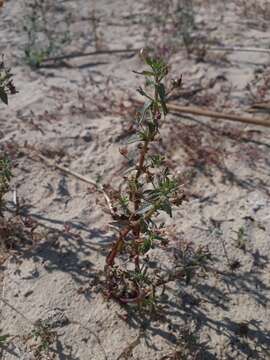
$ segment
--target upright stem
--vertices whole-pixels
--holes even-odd
[[[134,262],[135,267],[135,271],[140,271],[140,255],[139,242],[137,241],[140,237],[141,231],[141,217],[137,215],[137,212],[140,207],[141,203],[141,195],[138,190],[137,186],[131,190],[131,200],[134,205],[134,213],[131,215],[129,224],[125,228],[120,231],[118,238],[113,247],[111,251],[107,257],[107,266],[112,267],[114,263],[115,258],[120,251],[125,241],[128,234],[132,232],[133,237],[132,242],[132,249],[133,253],[132,255]],[[146,156],[149,150],[149,143],[154,140],[157,133],[154,129],[154,133],[149,135],[144,141],[140,149],[138,164],[135,176],[135,180],[137,183],[139,179],[145,172],[145,164]],[[157,75],[155,79],[154,100],[149,97],[152,101],[152,106],[147,110],[151,113],[151,117],[156,123],[157,119],[157,115],[159,112],[159,97],[158,86],[161,81]],[[155,208],[148,211],[144,216],[145,221],[150,218],[156,210]]]
[[[136,175],[136,179],[137,181],[143,172],[144,164],[146,155],[148,151],[148,147],[150,140],[148,139],[146,140],[145,140],[144,144],[141,150],[139,159],[139,163]],[[158,110],[158,92],[156,87],[155,86],[154,102],[152,112],[153,117],[155,118]],[[137,211],[139,207],[140,203],[140,199],[136,197],[134,209]],[[157,84],[159,81],[157,77],[155,77],[155,83]]]
[[[144,164],[147,153],[149,149],[148,147],[150,140],[151,139],[146,139],[148,140],[145,140],[142,148],[141,148],[138,167],[135,179],[138,180],[141,175],[143,174],[144,170]],[[137,226],[137,227],[133,229],[133,233],[134,237],[133,242],[135,254],[134,258],[135,270],[138,271],[140,270],[139,255],[139,249],[138,245],[136,241],[140,236],[140,232],[141,232],[140,226]],[[152,113],[154,120],[158,111],[158,93],[156,85],[155,87],[153,109],[150,110]],[[141,198],[135,194],[134,210],[136,213],[140,206],[141,202]],[[155,83],[157,84],[159,80],[156,76],[155,79]]]

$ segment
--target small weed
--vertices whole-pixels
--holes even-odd
[[[237,230],[239,231],[233,231],[236,233],[237,237],[235,240],[235,243],[236,247],[244,251],[246,251],[247,235],[243,226],[242,226]]]
[[[25,31],[27,39],[24,49],[25,59],[27,64],[34,68],[38,68],[47,57],[58,55],[62,52],[63,47],[70,42],[70,37],[69,26],[71,19],[71,15],[65,13],[64,9],[62,9],[62,20],[53,18],[57,12],[57,5],[54,1],[48,0],[45,1],[41,0],[25,0],[25,8],[27,12],[24,17],[23,30]],[[59,26],[60,23],[65,25],[60,27]],[[53,22],[58,23],[57,26]]]
[[[57,336],[56,332],[52,330],[49,324],[43,321],[39,321],[31,333],[31,337],[37,342],[37,346],[35,351],[35,355],[37,359],[42,359],[42,353],[49,353],[50,347],[55,341]]]
[[[182,277],[185,281],[186,285],[189,285],[192,279],[196,274],[201,275],[207,272],[207,267],[208,263],[212,260],[211,255],[207,247],[202,247],[194,248],[194,244],[185,242],[180,242],[180,245],[174,250],[174,254],[176,265],[176,269],[182,273]]]
[[[4,204],[4,195],[8,192],[9,188],[9,184],[11,179],[12,174],[11,171],[11,165],[9,160],[6,155],[3,155],[3,158],[0,157],[0,216],[1,214],[3,216],[2,212]]]
[[[157,222],[158,215],[163,211],[172,218],[172,207],[181,205],[184,198],[180,185],[170,173],[164,162],[163,156],[155,151],[154,144],[158,142],[161,137],[160,130],[163,121],[168,112],[166,101],[168,93],[181,86],[181,80],[172,82],[171,88],[166,90],[163,81],[168,74],[168,65],[161,59],[151,58],[143,50],[140,54],[148,69],[135,73],[145,77],[146,84],[145,88],[139,87],[138,91],[146,100],[136,120],[136,132],[128,143],[136,144],[137,154],[133,160],[128,162],[130,166],[128,174],[123,177],[124,183],[119,192],[115,191],[112,209],[114,210],[113,217],[120,230],[117,239],[107,257],[105,269],[106,281],[106,291],[108,296],[113,298],[124,304],[134,304],[153,307],[156,300],[156,287],[164,283],[149,272],[146,264],[142,263],[142,259],[151,249],[155,247],[157,242],[163,247],[167,244],[165,225]],[[119,152],[130,160],[128,148]]]
[[[10,160],[5,151],[1,151],[0,156],[0,245],[2,249],[13,249],[18,241],[26,243],[34,243],[34,231],[37,225],[30,217],[25,217],[19,216],[19,205],[16,198],[16,214],[8,218],[4,216],[5,206],[4,197],[10,189],[10,183],[12,176],[12,165]],[[9,96],[18,93],[13,83],[13,76],[10,70],[6,67],[2,58],[0,65],[0,100],[7,105]]]
[[[0,100],[7,105],[8,103],[8,96],[18,93],[13,83],[12,74],[10,70],[5,65],[3,57],[0,63]],[[11,165],[9,160],[5,154],[0,154],[0,216],[3,216],[2,212],[3,210],[3,205],[4,201],[3,198],[9,189],[9,183],[11,179],[12,174],[11,173]]]

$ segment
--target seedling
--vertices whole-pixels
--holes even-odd
[[[192,243],[183,242],[175,251],[174,255],[176,262],[176,268],[182,275],[183,280],[185,280],[186,285],[189,285],[191,281],[195,276],[196,274],[203,275],[207,270],[208,262],[212,260],[211,255],[207,247],[201,247],[195,248]]]
[[[237,238],[235,240],[236,247],[244,251],[246,251],[247,235],[243,226],[242,226],[237,230],[239,231],[233,231],[237,234]]]
[[[49,324],[43,321],[39,321],[36,325],[31,334],[34,340],[38,342],[37,348],[35,353],[38,358],[42,358],[42,353],[48,353],[49,351],[50,346],[55,342],[57,336],[56,332],[52,330]]]
[[[52,24],[52,19],[56,23],[55,15],[57,12],[57,4],[53,1],[49,0],[45,1],[41,0],[25,0],[26,15],[24,17],[23,30],[25,31],[27,39],[24,49],[26,63],[33,68],[37,68],[41,66],[46,57],[59,55],[66,44],[70,42],[70,34],[69,30],[70,18],[70,14],[65,14],[62,8],[62,12],[65,18],[60,21],[58,18],[57,27]],[[66,26],[63,28],[63,23]],[[61,22],[61,28],[59,25]]]
[[[167,243],[165,224],[158,223],[158,215],[163,212],[172,217],[172,205],[180,206],[184,198],[180,185],[166,166],[164,156],[156,152],[153,147],[161,138],[160,130],[168,111],[166,103],[168,93],[181,86],[181,79],[173,81],[170,89],[165,89],[164,80],[168,73],[168,66],[163,60],[150,57],[142,50],[141,56],[148,69],[135,73],[145,78],[145,87],[139,87],[138,92],[145,98],[145,102],[136,119],[136,133],[129,143],[135,144],[137,152],[133,160],[128,162],[130,168],[125,173],[123,186],[117,193],[112,207],[114,211],[112,215],[119,232],[116,240],[106,260],[105,270],[107,295],[124,304],[153,305],[156,300],[156,288],[161,281],[152,274],[143,259],[158,242],[163,248]],[[120,151],[123,156],[130,159],[128,148],[124,151]]]
[[[10,162],[6,156],[4,155],[2,160],[0,156],[0,215],[2,215],[2,211],[4,203],[3,197],[7,192],[9,189],[9,183],[12,175],[11,172],[11,167]]]

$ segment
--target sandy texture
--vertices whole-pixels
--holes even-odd
[[[268,129],[200,118],[169,116],[163,130],[164,141],[159,148],[168,154],[171,169],[185,181],[190,199],[174,212],[175,235],[166,252],[156,249],[149,257],[165,269],[177,266],[177,252],[185,240],[195,246],[208,245],[213,261],[206,274],[194,278],[187,287],[184,282],[170,285],[162,301],[164,308],[160,315],[151,317],[127,312],[116,303],[105,300],[100,290],[100,278],[107,252],[115,236],[107,225],[111,218],[104,212],[103,198],[89,185],[50,167],[38,160],[30,150],[17,150],[27,142],[47,157],[97,181],[118,185],[124,163],[118,150],[128,139],[128,128],[132,121],[130,100],[140,80],[131,70],[141,70],[141,63],[135,55],[104,55],[73,59],[57,67],[43,68],[35,72],[22,62],[21,56],[25,38],[20,28],[22,1],[9,0],[0,13],[1,50],[12,66],[19,94],[11,98],[8,108],[1,104],[0,123],[0,146],[10,151],[15,166],[12,187],[16,188],[23,211],[39,224],[37,231],[40,235],[32,246],[26,245],[13,250],[1,266],[3,276],[1,288],[0,329],[14,336],[7,348],[1,350],[3,360],[28,359],[92,360],[145,359],[158,360],[169,358],[177,348],[180,352],[175,359],[270,359],[270,291],[269,158],[270,134]],[[201,89],[193,95],[174,100],[180,104],[189,104],[242,114],[255,102],[269,100],[269,54],[237,52],[207,52],[203,63],[195,56],[180,50],[170,58],[173,75],[183,74],[184,89]],[[269,47],[270,30],[266,11],[251,7],[256,2],[220,1],[195,1],[195,21],[203,44]],[[99,0],[96,4],[96,15],[100,17],[101,47],[111,49],[143,46],[145,30],[139,14],[150,13],[145,1],[113,0]],[[93,1],[60,1],[73,12],[73,30],[78,36],[66,50],[93,51],[91,23],[83,18],[91,15]],[[48,353],[37,354],[35,340],[29,335],[39,320],[47,321],[56,335]],[[240,250],[238,240],[242,230],[245,248]],[[13,211],[11,191],[7,197],[9,210]],[[237,261],[240,267],[232,271],[227,265]]]

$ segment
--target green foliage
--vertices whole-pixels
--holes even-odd
[[[0,213],[3,206],[3,197],[5,194],[9,189],[9,185],[11,178],[12,174],[11,173],[11,166],[10,162],[6,156],[5,156],[1,159],[0,157]]]
[[[0,100],[7,105],[8,105],[8,95],[17,93],[17,91],[14,85],[12,80],[13,74],[12,74],[10,69],[6,68],[3,57],[2,56],[2,60],[0,63]]]
[[[0,348],[6,346],[10,337],[10,335],[6,334],[2,335],[0,335]]]
[[[239,227],[238,231],[233,231],[236,233],[237,237],[235,240],[235,246],[244,251],[246,251],[247,237],[247,235],[245,227],[241,226],[242,227]]]
[[[13,83],[12,74],[10,69],[6,68],[3,57],[2,56],[2,60],[0,64],[0,99],[4,104],[8,105],[8,96],[17,93],[17,91]],[[11,166],[10,162],[5,154],[0,154],[0,213],[1,215],[3,204],[3,197],[9,189],[9,184],[11,177]]]
[[[133,160],[128,162],[129,169],[128,176],[124,176],[124,183],[118,197],[118,203],[115,207],[114,219],[118,221],[121,230],[119,236],[107,258],[107,263],[105,270],[108,295],[115,298],[123,303],[135,303],[141,306],[153,305],[156,299],[155,285],[159,282],[149,271],[143,259],[159,242],[163,247],[167,242],[165,224],[159,224],[158,217],[160,213],[164,212],[172,217],[173,205],[180,205],[183,199],[183,195],[179,188],[178,182],[170,173],[169,169],[165,165],[165,157],[156,151],[156,147],[152,146],[160,136],[160,129],[168,111],[166,102],[167,94],[172,92],[175,88],[181,86],[181,80],[173,82],[171,89],[166,89],[164,81],[168,73],[168,66],[163,60],[149,56],[141,50],[141,56],[148,69],[135,73],[145,78],[145,88],[140,87],[138,91],[146,100],[135,121],[137,130],[134,138],[139,142],[137,147],[138,151]],[[120,153],[130,160],[126,147]],[[129,258],[125,263],[121,263],[122,257]]]
[[[48,354],[51,345],[55,342],[57,336],[56,332],[52,330],[51,326],[45,321],[38,321],[34,329],[32,330],[31,335],[32,337],[38,344],[36,351],[36,355],[41,356],[38,358],[41,358],[43,352]]]

